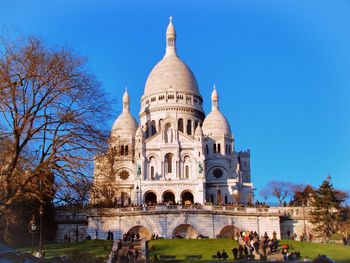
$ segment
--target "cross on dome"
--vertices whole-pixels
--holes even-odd
[[[174,26],[172,22],[173,21],[173,17],[171,15],[169,18],[169,23],[166,32],[166,54],[176,54],[176,34]]]

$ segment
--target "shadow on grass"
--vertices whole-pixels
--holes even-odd
[[[58,243],[49,244],[45,244],[43,248],[45,252],[45,258],[62,257],[67,255],[70,251],[76,250],[80,250],[88,252],[93,255],[97,257],[101,257],[105,259],[107,258],[112,247],[112,241],[102,240],[83,240],[85,241],[73,242],[68,244]],[[23,251],[29,253],[32,251],[32,247],[27,247],[18,249],[19,251]],[[37,245],[33,250],[38,250]]]

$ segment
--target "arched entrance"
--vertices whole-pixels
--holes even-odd
[[[194,199],[193,194],[189,191],[184,191],[181,196],[182,204],[186,205],[190,205],[194,203]]]
[[[240,231],[238,228],[232,225],[228,225],[224,227],[221,230],[219,236],[220,234],[221,238],[225,238],[236,239],[237,233],[241,232]]]
[[[137,235],[137,234],[139,235],[141,239],[145,239],[150,240],[151,238],[151,233],[146,227],[138,225],[139,226],[135,226],[130,229],[127,233],[129,234],[133,234]]]
[[[147,192],[144,197],[144,200],[147,205],[156,205],[157,203],[157,197],[155,193],[151,192]]]
[[[166,191],[163,195],[163,202],[169,204],[175,204],[175,195],[171,192],[170,191]]]
[[[173,238],[179,238],[194,239],[198,237],[198,233],[193,226],[192,226],[188,224],[181,224],[174,229],[173,234]]]

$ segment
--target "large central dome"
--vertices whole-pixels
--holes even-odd
[[[166,51],[165,55],[161,61],[153,68],[147,79],[145,86],[144,95],[150,95],[155,94],[169,90],[186,93],[199,95],[199,91],[197,82],[195,77],[190,68],[177,56],[176,51],[176,36],[175,29],[172,22],[171,18],[166,32]]]
[[[166,55],[153,69],[148,77],[146,82],[144,94],[149,95],[170,89],[174,89],[177,91],[194,94],[199,94],[198,85],[195,77],[191,70],[179,57],[175,55]]]

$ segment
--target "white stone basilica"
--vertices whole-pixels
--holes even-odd
[[[166,52],[161,61],[154,67],[149,75],[145,85],[144,94],[141,99],[141,109],[139,115],[139,124],[129,111],[130,99],[126,89],[123,98],[123,112],[114,122],[111,134],[109,154],[101,156],[95,158],[94,179],[95,185],[105,184],[118,190],[110,198],[120,205],[165,203],[174,204],[207,203],[246,203],[252,200],[252,187],[250,172],[250,151],[237,152],[234,146],[234,139],[229,123],[219,109],[219,96],[215,86],[211,95],[212,110],[206,117],[202,107],[203,100],[195,77],[190,68],[178,57],[176,49],[176,33],[171,17],[166,32]],[[100,201],[105,197],[97,195],[92,197],[92,203]]]

